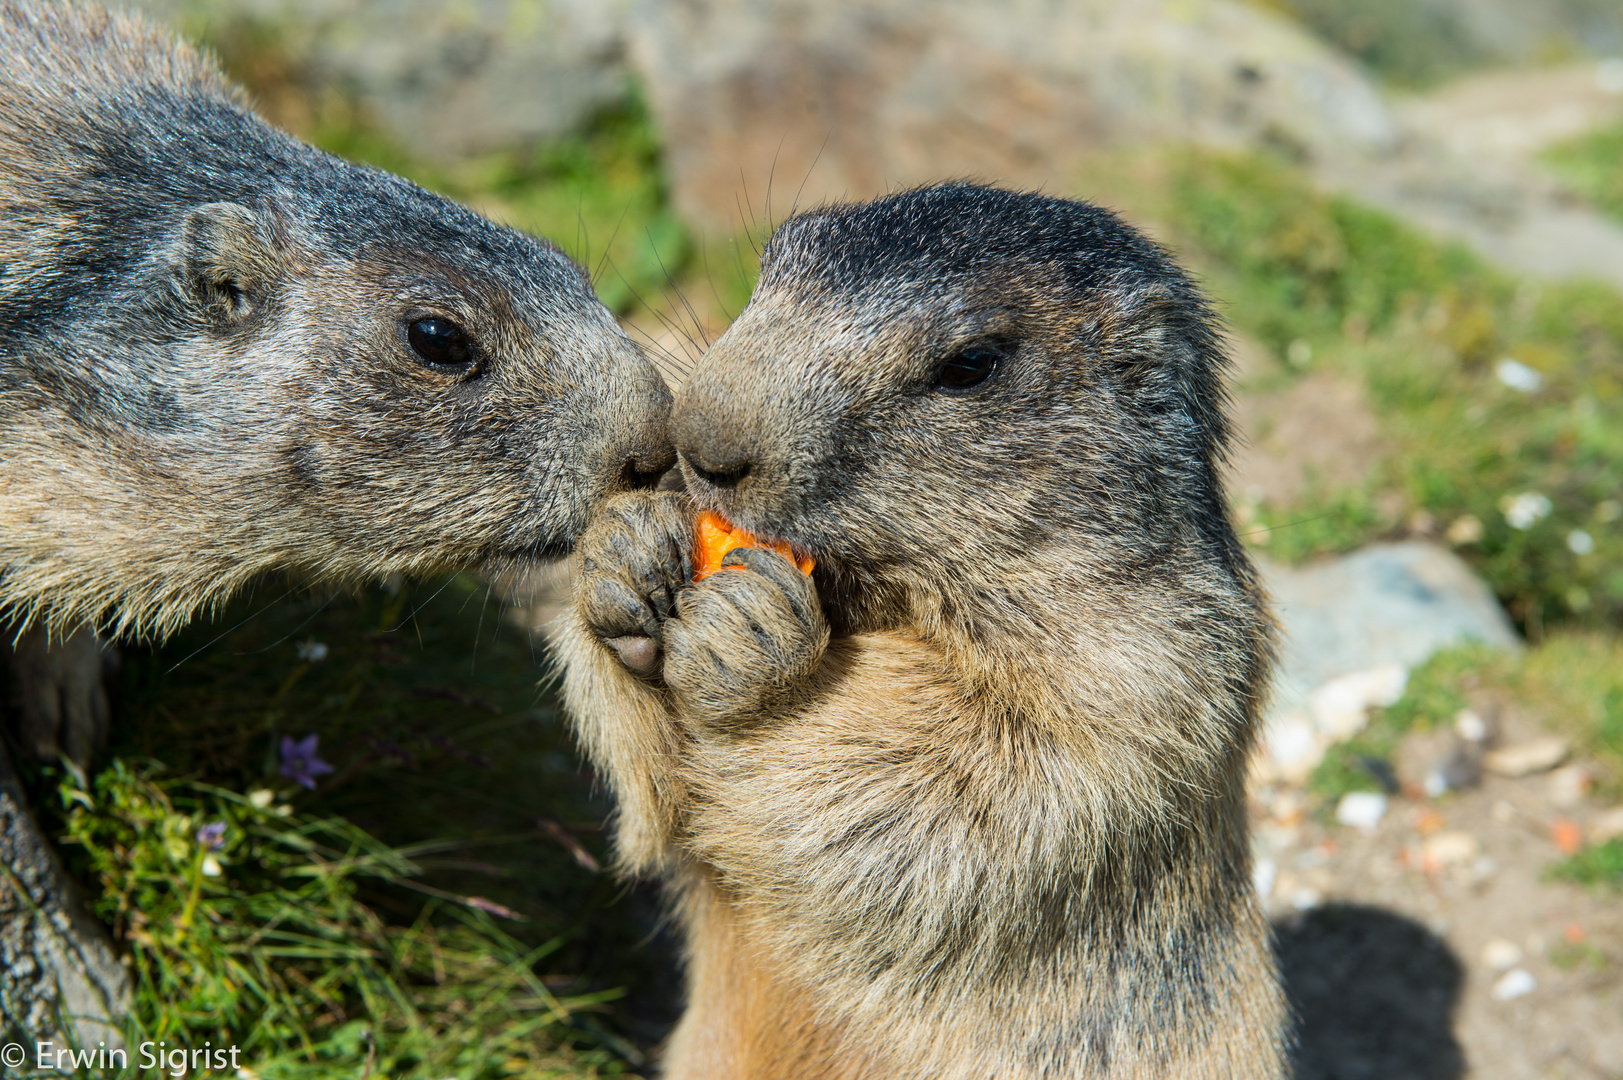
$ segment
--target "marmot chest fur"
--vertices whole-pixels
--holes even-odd
[[[954,184],[794,217],[770,239],[753,299],[679,392],[671,423],[690,495],[617,495],[583,538],[566,692],[587,745],[620,797],[619,842],[626,867],[671,881],[688,939],[690,1006],[670,1045],[670,1077],[778,1077],[1276,1077],[1285,1074],[1286,1014],[1265,921],[1251,891],[1242,784],[1270,662],[1270,620],[1226,509],[1216,470],[1228,436],[1215,320],[1193,284],[1160,250],[1108,213],[1083,203]],[[734,551],[729,568],[690,585],[695,507],[815,557],[811,578],[769,550]]]
[[[126,632],[166,632],[265,569],[306,568],[337,580],[468,567],[567,552],[594,502],[617,490],[650,485],[672,460],[666,435],[669,395],[655,371],[597,300],[583,271],[550,244],[495,224],[401,179],[321,153],[260,121],[207,57],[140,21],[70,5],[0,0],[0,618]]]

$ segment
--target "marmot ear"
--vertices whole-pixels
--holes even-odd
[[[218,202],[196,206],[185,217],[181,247],[185,280],[189,292],[216,324],[238,323],[262,308],[278,275],[280,257],[270,237],[269,222],[240,203]]]

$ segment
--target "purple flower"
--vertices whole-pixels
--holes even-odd
[[[295,740],[290,736],[283,736],[280,747],[282,761],[280,768],[281,775],[293,780],[310,790],[314,790],[316,776],[332,773],[335,769],[317,756],[319,736],[312,734],[301,740]]]
[[[226,826],[224,822],[212,822],[202,826],[196,833],[196,841],[207,851],[216,851],[224,847],[224,837]]]

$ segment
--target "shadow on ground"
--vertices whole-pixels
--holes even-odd
[[[1456,1080],[1466,1074],[1464,1055],[1454,1036],[1452,1020],[1463,982],[1463,966],[1441,939],[1416,922],[1378,908],[1353,905],[1328,905],[1276,924],[1277,949],[1290,1003],[1298,1018],[1298,1049],[1294,1080]]]

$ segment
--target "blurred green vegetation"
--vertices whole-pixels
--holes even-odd
[[[1596,51],[1611,52],[1623,27],[1616,0],[1540,0],[1536,3],[1474,0],[1251,0],[1257,5],[1293,18],[1311,32],[1360,60],[1379,80],[1399,89],[1422,89],[1478,68],[1511,63],[1559,63]]]
[[[622,101],[593,115],[579,131],[540,143],[457,160],[429,161],[417,156],[381,128],[345,87],[320,83],[283,47],[284,34],[276,25],[240,16],[232,19],[198,21],[190,32],[217,53],[226,72],[250,91],[258,108],[272,121],[333,154],[391,171],[464,203],[494,219],[553,242],[590,271],[600,297],[610,309],[622,315],[641,305],[657,306],[664,291],[683,278],[696,257],[693,237],[670,207],[660,165],[660,146],[638,86],[630,85]]]
[[[128,948],[136,990],[136,1026],[127,1043],[164,1040],[170,1046],[237,1045],[254,1073],[265,1078],[319,1076],[365,1061],[383,1076],[570,1076],[588,1057],[607,1064],[607,1055],[569,1053],[571,1015],[618,996],[614,991],[559,998],[535,968],[563,943],[558,937],[532,947],[502,931],[490,911],[505,910],[477,897],[450,904],[429,899],[410,926],[390,925],[358,896],[363,885],[411,885],[422,870],[410,859],[414,849],[394,849],[343,819],[295,812],[266,787],[243,794],[155,775],[157,766],[132,767],[116,759],[86,793],[69,778],[60,787],[66,816],[60,841],[101,890],[94,909]],[[427,843],[415,849],[434,853],[446,845]]]
[[[1550,880],[1568,881],[1591,886],[1608,886],[1613,889],[1623,889],[1623,839],[1614,839],[1601,844],[1591,846],[1569,857],[1550,869],[1547,876]]]
[[[694,245],[688,230],[669,206],[659,164],[659,147],[640,93],[633,86],[622,104],[600,112],[578,133],[525,148],[502,151],[446,164],[418,161],[374,126],[355,120],[353,113],[339,111],[323,118],[307,137],[333,154],[388,169],[468,205],[495,220],[550,240],[590,271],[599,296],[608,308],[624,315],[637,305],[653,303],[682,277],[694,258]]]
[[[1471,644],[1442,652],[1411,672],[1403,697],[1393,705],[1375,712],[1368,727],[1356,737],[1331,749],[1310,780],[1308,788],[1328,805],[1348,791],[1375,790],[1379,787],[1364,760],[1390,761],[1404,735],[1448,727],[1460,711],[1479,701],[1513,702],[1539,724],[1570,737],[1579,753],[1598,766],[1597,787],[1601,798],[1623,801],[1623,638],[1606,631],[1564,631],[1553,633],[1535,647],[1514,655]]]
[[[1602,211],[1623,220],[1623,122],[1597,130],[1555,148],[1546,154],[1546,162],[1576,190]]]
[[[1377,211],[1319,191],[1293,166],[1267,157],[1185,153],[1175,159],[1157,212],[1196,259],[1229,320],[1276,352],[1276,379],[1285,383],[1311,370],[1329,370],[1355,379],[1365,387],[1391,452],[1365,490],[1320,492],[1298,506],[1259,508],[1255,523],[1268,531],[1269,551],[1292,560],[1348,548],[1405,530],[1418,513],[1459,539],[1460,552],[1484,573],[1515,619],[1536,639],[1550,622],[1614,626],[1623,621],[1623,325],[1623,306],[1616,292],[1599,285],[1517,283],[1462,248],[1433,241]],[[1507,359],[1537,374],[1536,390],[1513,389],[1499,377]]]
[[[1381,78],[1399,86],[1416,87],[1428,85],[1493,59],[1462,22],[1456,7],[1419,0],[1261,0],[1261,4],[1298,20],[1311,31],[1359,59]]]

